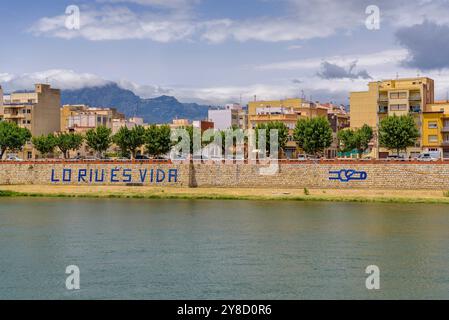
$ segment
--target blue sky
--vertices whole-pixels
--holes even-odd
[[[43,0],[34,2],[18,0],[0,2],[2,41],[6,49],[0,52],[0,83],[7,90],[28,89],[35,82],[48,80],[53,86],[68,89],[99,85],[113,81],[143,97],[152,97],[164,94],[174,95],[181,100],[220,104],[239,100],[240,94],[245,102],[257,95],[260,99],[283,98],[304,95],[315,100],[347,103],[349,90],[364,90],[368,81],[388,78],[426,75],[436,79],[438,97],[445,97],[449,86],[449,6],[448,0],[389,1],[385,0],[244,0],[107,0],[87,1]],[[80,30],[66,29],[66,7],[74,4],[80,8]],[[380,9],[380,29],[370,30],[365,23],[369,15],[365,11],[372,4]]]

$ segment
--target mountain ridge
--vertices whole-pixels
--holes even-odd
[[[185,103],[179,102],[174,96],[163,95],[159,97],[143,99],[130,90],[124,89],[120,87],[115,83],[111,83],[103,86],[87,87],[81,89],[69,90],[61,90],[61,102],[63,105],[70,104],[85,104],[94,107],[112,107],[123,113],[128,117],[138,116],[143,118],[146,123],[169,123],[176,118],[185,118],[191,120],[199,120],[207,118],[208,110],[210,106],[201,105],[196,103]]]

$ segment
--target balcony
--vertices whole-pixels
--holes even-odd
[[[250,115],[249,118],[250,121],[259,121],[263,122],[268,121],[266,122],[273,121],[281,121],[279,122],[286,121],[297,121],[298,119],[298,115],[296,114],[261,114],[257,115]]]
[[[421,113],[422,111],[421,107],[419,106],[410,106],[410,113]]]
[[[409,96],[409,100],[412,101],[420,101],[422,100],[421,95],[417,94],[412,94]]]
[[[449,133],[449,126],[446,126],[442,128],[441,131],[443,133]]]
[[[25,117],[25,115],[24,114],[16,113],[4,113],[3,117],[5,118],[3,119],[24,119]]]
[[[441,145],[444,147],[449,147],[449,140],[445,140],[447,141],[443,141]]]
[[[388,113],[388,107],[379,107],[378,109],[378,113],[380,114],[384,114]]]

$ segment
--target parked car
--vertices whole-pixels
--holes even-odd
[[[308,159],[306,155],[301,154],[299,155],[298,156],[298,160],[301,161],[307,161]]]
[[[24,160],[15,155],[10,155],[8,156],[7,156],[6,160],[9,161],[22,161]]]
[[[422,153],[424,154],[420,154],[416,159],[417,161],[421,161],[425,162],[436,161],[440,159],[438,158],[436,158],[433,154],[429,153]]]
[[[144,155],[136,155],[135,160],[150,160],[150,158],[148,156]]]
[[[394,160],[401,161],[405,161],[405,156],[403,155],[389,155],[387,158],[387,160]]]

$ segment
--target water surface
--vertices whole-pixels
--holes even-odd
[[[449,298],[449,205],[276,202],[238,201],[139,200],[33,199],[0,199],[0,299],[310,299]],[[365,267],[375,264],[381,268],[381,290],[369,292],[365,287]],[[74,292],[65,289],[65,267],[76,264],[81,270],[81,290]]]

